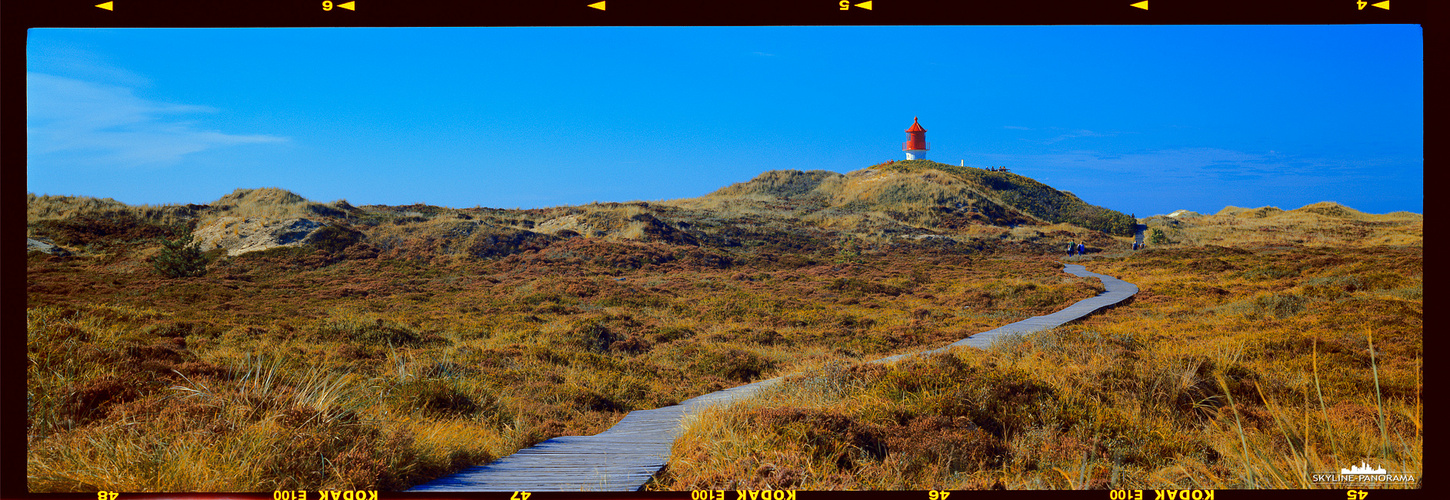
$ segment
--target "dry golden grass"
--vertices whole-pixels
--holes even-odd
[[[130,234],[158,229],[136,219],[114,223],[120,237],[105,255],[60,258],[32,254],[28,260],[29,367],[28,486],[32,491],[263,491],[276,488],[402,488],[504,455],[556,435],[600,433],[630,410],[664,406],[704,393],[813,365],[937,346],[983,327],[1049,311],[1099,291],[1088,280],[1066,279],[1050,260],[1014,257],[993,261],[906,249],[885,253],[854,245],[849,253],[725,253],[711,248],[579,237],[550,239],[542,247],[486,260],[446,254],[444,245],[466,250],[493,236],[495,250],[523,232],[504,223],[536,215],[477,210],[366,207],[350,220],[369,237],[335,255],[310,246],[269,250],[215,261],[206,277],[164,280],[145,271],[146,242],[127,243]],[[476,222],[474,233],[450,240],[436,236]]]
[[[110,198],[99,198],[80,196],[46,195],[36,195],[32,193],[27,193],[27,219],[31,221],[66,218],[85,212],[97,212],[105,210],[127,208],[125,204]]]
[[[278,188],[259,188],[257,189],[238,189],[209,204],[216,212],[207,214],[212,217],[228,217],[278,219],[310,217],[315,218],[331,218],[344,217],[358,211],[344,200],[340,200],[325,204],[310,201],[294,193]]]
[[[783,177],[761,192],[675,203],[607,203],[533,210],[321,205],[277,189],[240,190],[209,206],[119,207],[104,200],[31,196],[29,229],[77,252],[77,257],[28,256],[28,487],[33,491],[191,491],[344,488],[399,489],[503,455],[553,436],[602,432],[630,410],[657,407],[759,378],[804,371],[795,388],[698,424],[657,488],[728,484],[809,488],[1068,487],[1150,484],[1286,485],[1293,470],[1332,465],[1355,456],[1384,457],[1394,466],[1419,467],[1420,246],[1341,251],[1310,245],[1256,252],[1170,247],[1089,265],[1145,286],[1134,307],[995,350],[888,368],[845,368],[856,361],[935,346],[1026,317],[1053,311],[1102,290],[1096,281],[1066,277],[1054,257],[1066,239],[1107,250],[1126,248],[1126,240],[1063,225],[1004,228],[973,219],[930,215],[959,225],[926,239],[925,215],[851,206],[812,208],[768,193],[820,188],[811,177]],[[212,217],[289,218],[300,214],[323,219],[337,230],[328,241],[213,260],[205,278],[161,279],[147,270],[156,241]],[[1369,223],[1370,235],[1418,240],[1423,223],[1363,221],[1321,207],[1246,221],[1324,221],[1315,232]],[[907,205],[932,202],[935,191],[893,189],[884,181],[858,193]],[[1216,223],[1170,229],[1251,242],[1235,224]],[[910,182],[949,190],[957,180],[907,172]],[[1367,326],[1375,332],[1376,359],[1358,350]],[[820,184],[869,181],[870,170],[854,178],[821,176]],[[1013,401],[978,409],[960,402]]]
[[[821,365],[761,396],[692,420],[655,489],[783,488],[824,489],[1343,488],[1339,485],[1310,483],[1309,472],[1334,472],[1364,460],[1393,472],[1423,473],[1422,286],[1419,248],[1245,250],[1207,248],[1151,250],[1130,258],[1092,262],[1091,269],[1139,284],[1143,290],[1132,304],[1056,330],[1006,340],[985,351],[969,350],[889,367]]]

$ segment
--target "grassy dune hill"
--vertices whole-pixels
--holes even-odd
[[[1150,232],[1155,229],[1162,231],[1170,243],[1188,245],[1292,245],[1346,247],[1423,245],[1423,215],[1407,212],[1395,212],[1387,214],[1368,214],[1331,202],[1321,202],[1288,211],[1273,207],[1245,208],[1229,206],[1212,215],[1184,217],[1154,216],[1145,220]]]
[[[1013,173],[954,166],[923,160],[912,160],[879,165],[845,174],[823,171],[770,171],[748,182],[729,186],[701,198],[671,202],[678,206],[802,218],[825,227],[871,230],[913,228],[945,233],[958,232],[974,224],[1004,226],[1068,223],[1121,236],[1132,235],[1134,221],[1128,215],[1086,204],[1074,196]]]
[[[847,174],[789,171],[768,172],[751,181],[727,187],[700,198],[662,202],[596,203],[588,205],[525,210],[423,206],[354,206],[343,200],[322,204],[278,188],[240,189],[206,205],[127,206],[108,199],[30,195],[28,235],[46,238],[69,251],[100,256],[116,245],[139,248],[195,230],[208,248],[234,255],[278,246],[255,233],[277,232],[280,222],[328,228],[319,244],[339,251],[360,243],[352,252],[426,261],[488,259],[537,250],[577,236],[606,241],[646,243],[673,253],[683,247],[720,250],[749,257],[781,253],[833,256],[844,246],[854,252],[909,247],[952,247],[965,252],[988,252],[1003,248],[1052,254],[1067,241],[1086,241],[1096,250],[1126,248],[1127,242],[1110,236],[1131,234],[1130,216],[1086,204],[1071,195],[1014,174],[919,161],[879,165]]]
[[[124,213],[143,221],[155,224],[175,224],[196,221],[205,222],[217,217],[283,218],[296,217],[346,218],[357,210],[341,200],[327,204],[312,202],[286,190],[275,188],[254,189],[239,189],[207,205],[146,205],[132,206],[107,198],[96,198],[80,196],[57,196],[28,194],[28,221],[57,220],[80,216],[117,215]]]
[[[907,173],[930,173],[934,170],[954,177],[958,180],[967,182],[972,189],[998,204],[1017,210],[1043,221],[1054,223],[1069,223],[1086,228],[1122,236],[1132,235],[1134,220],[1126,214],[1087,204],[1070,193],[1058,190],[1029,178],[1008,172],[991,171],[969,167],[960,167],[926,161],[894,162],[884,167],[887,171]],[[949,180],[942,184],[950,185],[953,181]]]
[[[111,198],[98,198],[82,196],[55,196],[47,195],[43,196],[27,193],[27,219],[31,221],[50,219],[60,219],[90,212],[98,212],[113,209],[123,209],[128,206]]]

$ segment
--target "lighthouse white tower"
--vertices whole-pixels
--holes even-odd
[[[905,131],[909,134],[909,141],[903,143],[903,151],[905,151],[908,160],[919,159],[925,159],[925,153],[930,149],[930,145],[925,140],[925,134],[926,130],[919,124],[915,116],[914,121],[912,126]]]

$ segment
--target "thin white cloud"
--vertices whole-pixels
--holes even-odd
[[[239,144],[282,142],[287,138],[268,135],[240,135],[201,129],[193,122],[180,119],[180,115],[218,112],[211,107],[157,102],[137,97],[131,88],[31,72],[27,76],[27,118],[28,152],[32,158],[59,153],[78,153],[97,164],[121,166],[166,165],[177,163],[186,155],[218,147]]]
[[[1064,168],[1083,169],[1101,174],[1148,176],[1157,179],[1241,180],[1260,179],[1348,178],[1373,174],[1375,170],[1394,163],[1394,159],[1335,159],[1304,157],[1273,151],[1258,153],[1219,148],[1200,147],[1115,154],[1092,151],[1074,151],[1050,154],[994,154],[980,155],[990,164],[1019,165],[1042,169]]]
[[[37,73],[65,75],[74,78],[89,81],[101,81],[133,88],[147,88],[153,83],[149,78],[129,70],[108,64],[105,57],[91,51],[76,46],[49,44],[32,44],[27,47],[27,67]]]
[[[1049,144],[1059,142],[1066,139],[1084,137],[1109,137],[1117,135],[1116,133],[1100,133],[1089,130],[1079,130],[1077,131],[1071,132],[1043,141],[1044,143]]]
[[[1021,141],[1046,145],[1053,144],[1070,139],[1089,137],[1112,137],[1125,133],[1115,131],[1105,132],[1083,129],[1072,130],[1061,127],[1034,128],[1025,126],[1005,125],[1004,129],[1032,132],[1017,138]],[[1046,134],[1057,134],[1050,137]]]

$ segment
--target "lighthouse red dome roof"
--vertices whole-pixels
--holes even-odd
[[[912,126],[904,131],[909,133],[912,132],[927,132],[917,121],[917,117],[914,117],[914,121]]]

